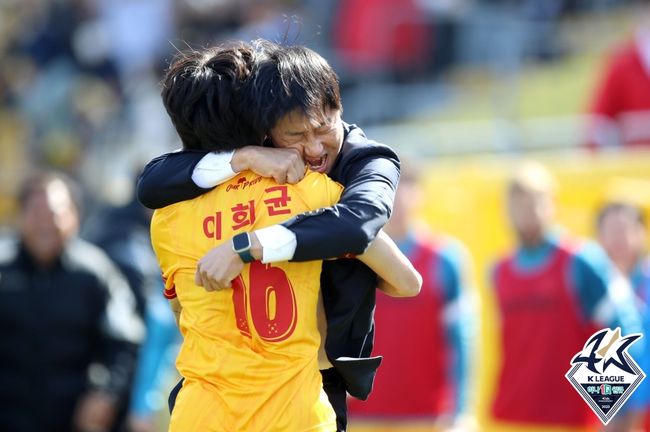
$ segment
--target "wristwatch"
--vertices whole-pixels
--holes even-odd
[[[232,240],[232,247],[234,252],[238,254],[244,263],[249,263],[255,260],[251,253],[251,244],[250,237],[248,232],[246,232],[235,235]]]

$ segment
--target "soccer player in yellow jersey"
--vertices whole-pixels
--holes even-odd
[[[254,260],[247,248],[238,249],[247,264],[229,289],[209,291],[195,284],[196,263],[207,251],[233,236],[251,246],[247,232],[278,223],[291,215],[335,204],[342,188],[324,175],[311,172],[296,186],[281,185],[248,171],[202,196],[157,210],[152,221],[152,240],[166,280],[166,291],[182,309],[179,324],[185,340],[176,364],[185,381],[171,418],[170,431],[334,431],[336,426],[334,413],[323,391],[317,358],[321,340],[317,320],[321,262],[263,264]],[[232,148],[260,140],[254,125],[246,124],[236,100],[236,89],[240,81],[246,79],[253,54],[246,46],[227,49],[223,48],[191,53],[175,62],[165,77],[163,95],[165,105],[186,148]],[[398,264],[391,273],[381,272],[386,281],[379,286],[390,291],[405,281],[417,291],[421,281],[408,262],[390,252],[396,249],[378,239],[363,258],[372,268],[378,268],[382,257],[388,257]]]
[[[318,360],[321,337],[317,323],[317,306],[319,297],[321,262],[263,264],[252,260],[229,289],[209,292],[195,284],[196,261],[211,248],[234,235],[274,224],[290,215],[331,205],[338,200],[342,187],[324,175],[310,172],[296,185],[278,185],[275,181],[247,171],[201,197],[175,204],[156,211],[152,221],[152,241],[162,269],[167,291],[175,291],[182,310],[179,323],[184,340],[177,362],[178,369],[185,381],[172,415],[170,431],[332,431],[336,429],[335,415],[323,390]],[[402,274],[412,271],[395,269],[386,279],[398,283]],[[374,251],[379,246],[374,243],[367,255],[369,264],[377,264],[378,256]],[[380,243],[386,239],[380,236],[375,243]]]
[[[281,46],[262,39],[254,42],[255,61],[251,63],[250,77],[241,81],[236,98],[245,102],[230,131],[242,130],[236,122],[242,118],[266,136],[263,147],[251,139],[254,144],[232,150],[212,151],[214,141],[230,129],[213,126],[227,122],[214,122],[212,113],[219,110],[196,110],[197,102],[210,103],[215,92],[221,92],[232,73],[217,81],[202,69],[190,86],[165,85],[164,99],[186,148],[182,151],[160,156],[149,163],[138,180],[138,198],[149,208],[156,209],[197,197],[245,170],[251,170],[264,177],[273,177],[277,182],[294,184],[305,176],[305,165],[314,171],[324,173],[346,187],[337,205],[293,217],[281,223],[249,233],[251,243],[238,244],[236,253],[230,240],[214,248],[197,263],[197,284],[211,290],[230,288],[232,280],[244,269],[243,253],[250,252],[265,263],[326,259],[321,275],[321,288],[324,310],[327,316],[325,350],[329,364],[323,364],[323,386],[337,415],[337,430],[346,431],[346,394],[364,401],[369,395],[381,357],[373,354],[374,314],[377,274],[360,260],[331,258],[364,254],[390,216],[400,171],[399,158],[392,149],[367,137],[360,127],[344,122],[337,74],[322,56],[304,46]],[[176,385],[169,399],[170,409],[180,387]],[[201,63],[219,65],[219,60],[207,58]],[[379,268],[391,268],[383,262]],[[194,88],[205,92],[198,95]]]
[[[188,431],[230,430],[235,431],[332,431],[336,429],[334,414],[323,391],[317,356],[320,340],[316,314],[320,282],[321,262],[264,264],[252,261],[234,282],[231,289],[209,292],[194,283],[197,261],[211,248],[234,235],[278,223],[291,215],[335,204],[342,188],[324,175],[311,172],[297,185],[278,185],[271,179],[244,172],[227,183],[196,199],[175,204],[155,212],[152,222],[152,240],[169,290],[174,286],[182,311],[179,322],[184,341],[176,364],[185,381],[172,415],[171,430]]]

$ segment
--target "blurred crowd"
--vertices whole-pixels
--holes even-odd
[[[347,119],[365,126],[404,116],[399,104],[365,110],[364,104],[377,92],[415,82],[445,82],[449,71],[461,67],[482,67],[502,73],[515,72],[523,62],[551,62],[566,56],[566,45],[559,42],[558,22],[568,14],[601,12],[635,2],[620,0],[195,0],[3,0],[0,4],[0,222],[17,229],[0,242],[0,297],[27,279],[31,291],[14,303],[0,302],[0,327],[7,333],[41,335],[42,346],[26,351],[14,350],[11,359],[0,361],[0,378],[9,389],[18,381],[6,368],[17,367],[35,383],[46,367],[61,366],[61,378],[42,394],[61,394],[61,407],[33,411],[50,420],[56,411],[66,429],[153,432],[174,372],[172,361],[180,337],[163,295],[159,270],[149,242],[149,213],[132,196],[135,175],[150,158],[178,147],[178,140],[160,102],[159,78],[177,51],[237,39],[262,38],[306,44],[323,54],[340,74]],[[649,267],[644,210],[624,202],[611,202],[595,217],[598,258],[586,258],[551,234],[553,181],[543,168],[533,164],[512,178],[507,191],[511,221],[520,244],[493,275],[505,333],[529,324],[531,317],[509,316],[518,300],[512,284],[536,285],[513,268],[536,268],[553,259],[582,268],[575,280],[561,287],[575,291],[554,293],[567,312],[557,322],[559,332],[588,318],[595,325],[619,325],[628,330],[648,329]],[[403,408],[383,400],[401,390],[382,386],[366,406],[351,406],[358,418],[435,415],[445,420],[455,416],[472,417],[473,401],[468,363],[478,348],[476,313],[465,276],[472,245],[437,236],[427,244],[412,244],[412,212],[421,195],[413,184],[421,180],[406,175],[390,231],[400,246],[425,250],[423,277],[434,257],[446,266],[446,279],[425,278],[425,286],[440,287],[448,297],[421,300],[437,310],[436,347],[447,344],[452,360],[440,358],[440,352],[419,352],[425,361],[438,361],[450,370],[437,376],[421,374],[414,365],[412,381],[446,382],[432,393],[404,399]],[[584,144],[591,149],[650,144],[650,32],[643,25],[607,62],[589,110],[592,115]],[[73,285],[91,279],[94,292],[75,305],[93,313],[62,312],[52,317],[57,329],[40,328],[25,317],[49,313],[60,283]],[[518,402],[496,394],[492,407],[494,418],[543,424],[545,420],[528,415],[525,407],[512,409]],[[602,316],[614,280],[629,293],[620,315]],[[648,407],[650,389],[642,388],[625,421],[640,423]],[[52,329],[61,343],[86,347],[76,354],[53,352],[41,332]],[[386,353],[404,350],[392,341],[400,339],[378,332],[378,346]],[[38,408],[44,401],[17,388],[21,394],[10,401]],[[16,430],[39,430],[38,417],[27,414]],[[27,178],[28,171],[50,166],[68,175],[42,174]],[[382,374],[389,378],[407,366],[388,362]],[[579,424],[581,414],[570,408],[562,420]],[[504,359],[527,348],[506,343]],[[428,397],[437,400],[435,411],[415,405]],[[650,356],[646,350],[638,362],[650,374]],[[568,351],[581,349],[582,327]],[[499,376],[503,383],[512,382],[508,364]],[[79,264],[80,256],[94,257],[87,269]],[[458,430],[474,430],[473,418]],[[94,332],[80,336],[79,327],[92,328]],[[379,308],[397,307],[380,298]],[[540,349],[555,342],[538,339]],[[82,185],[84,194],[77,194],[75,181]],[[534,319],[554,321],[553,314]],[[0,411],[0,425],[9,419]],[[421,326],[416,315],[410,325]]]
[[[16,189],[16,180],[27,167],[40,164],[57,166],[81,181],[97,195],[110,200],[124,200],[133,172],[152,156],[178,146],[160,103],[158,83],[161,72],[178,50],[236,39],[266,38],[271,40],[303,43],[323,54],[340,74],[349,120],[366,125],[415,113],[422,102],[405,95],[406,100],[386,96],[400,93],[399,85],[417,81],[444,80],[444,72],[458,66],[487,67],[502,73],[516,69],[523,59],[551,60],[561,58],[567,46],[559,42],[558,21],[568,14],[608,10],[630,2],[609,0],[393,0],[271,1],[249,0],[7,0],[0,3],[0,152],[1,157],[0,214],[5,216],[11,203],[6,197]]]

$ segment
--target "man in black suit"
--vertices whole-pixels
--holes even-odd
[[[340,431],[346,428],[346,391],[356,398],[366,399],[371,390],[375,371],[381,358],[370,358],[372,349],[376,275],[366,266],[352,257],[363,252],[389,218],[399,177],[399,159],[389,147],[368,139],[360,128],[343,122],[337,76],[325,60],[313,51],[301,46],[283,47],[266,42],[258,42],[258,57],[250,76],[240,90],[251,109],[252,122],[267,130],[267,147],[250,146],[225,155],[192,150],[167,154],[153,160],[146,167],[138,182],[138,196],[145,207],[158,208],[198,196],[242,170],[249,169],[263,176],[273,177],[279,182],[296,183],[304,174],[306,165],[312,170],[322,172],[344,185],[345,189],[337,205],[297,216],[285,223],[252,232],[246,249],[262,251],[263,262],[318,260],[343,257],[347,258],[324,262],[321,283],[327,322],[326,354],[333,367],[322,371],[324,387],[336,412]],[[208,253],[198,264],[197,277],[206,289],[220,289],[230,286],[230,282],[243,269],[243,261],[229,241]],[[323,88],[327,88],[321,98],[324,104],[314,107],[307,90],[314,87]]]

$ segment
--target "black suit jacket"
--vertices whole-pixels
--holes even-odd
[[[342,148],[329,175],[334,180],[345,186],[340,202],[333,206],[298,215],[283,224],[297,236],[297,246],[293,261],[307,261],[361,254],[388,220],[392,209],[395,192],[399,178],[399,159],[392,149],[367,138],[361,129],[353,125],[344,124],[344,140]],[[373,318],[377,275],[357,259],[339,259],[324,262],[321,278],[321,285],[328,325],[326,348],[327,355],[346,381],[348,393],[363,400],[369,395],[379,360],[341,361],[341,357],[366,358],[371,355],[374,331]],[[194,198],[206,192],[191,181],[192,170],[206,152],[183,151],[164,155],[151,161],[145,168],[138,181],[138,198],[148,208],[160,208],[173,203]]]

